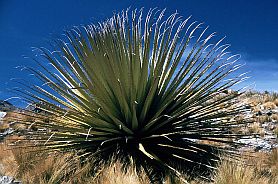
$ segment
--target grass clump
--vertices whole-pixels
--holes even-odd
[[[272,151],[268,153],[258,152],[243,156],[237,163],[233,160],[227,159],[224,158],[220,163],[214,175],[213,179],[215,184],[274,184],[278,182],[277,163],[277,149],[273,149]]]

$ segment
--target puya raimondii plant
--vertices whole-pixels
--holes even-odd
[[[114,156],[127,164],[134,163],[137,167],[142,167],[148,172],[151,179],[158,178],[162,180],[164,176],[170,173],[179,176],[184,172],[204,175],[215,166],[221,153],[230,153],[234,144],[233,139],[239,136],[231,133],[231,129],[236,123],[232,117],[242,112],[243,108],[236,99],[242,92],[238,90],[227,92],[231,87],[245,79],[245,75],[234,72],[242,66],[237,62],[240,56],[231,54],[227,50],[230,45],[222,43],[225,38],[215,39],[215,33],[207,34],[208,27],[203,27],[203,23],[193,22],[190,18],[184,19],[175,13],[166,18],[165,10],[159,11],[154,8],[146,12],[142,10],[124,11],[101,23],[75,27],[65,32],[61,39],[54,39],[52,43],[53,52],[43,48],[37,48],[39,56],[33,58],[37,63],[39,67],[24,67],[29,71],[39,80],[36,84],[22,83],[23,87],[14,89],[18,94],[30,104],[43,111],[34,115],[36,120],[29,125],[37,128],[27,133],[26,138],[36,142],[37,146],[41,145],[44,150],[79,151],[79,157],[84,160],[92,158],[107,162]]]

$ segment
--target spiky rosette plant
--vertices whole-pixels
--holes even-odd
[[[232,125],[236,124],[232,117],[240,113],[243,109],[236,99],[241,93],[240,91],[226,92],[234,85],[244,79],[244,75],[239,75],[234,72],[242,65],[237,64],[238,55],[232,55],[226,51],[230,45],[222,44],[224,38],[214,41],[215,33],[207,34],[207,28],[201,28],[202,23],[191,22],[189,17],[184,20],[176,13],[164,18],[164,11],[152,9],[145,15],[142,11],[124,11],[101,23],[78,27],[65,32],[66,39],[54,39],[53,52],[43,48],[38,48],[40,56],[32,58],[39,64],[40,68],[25,67],[44,85],[22,83],[25,87],[21,89],[15,89],[28,103],[45,112],[35,115],[36,120],[29,126],[35,126],[37,131],[33,130],[26,136],[48,150],[77,151],[82,151],[81,158],[97,157],[105,161],[115,155],[126,163],[134,163],[163,177],[167,172],[179,175],[180,171],[204,173],[207,169],[211,169],[219,159],[219,153],[228,152],[233,144],[232,140],[240,135],[231,134]],[[52,65],[45,65],[45,60]],[[42,121],[47,117],[49,121]]]

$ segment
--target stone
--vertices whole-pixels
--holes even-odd
[[[16,181],[13,177],[7,176],[0,176],[0,184],[23,184],[19,181]]]
[[[0,119],[3,119],[5,117],[7,113],[5,112],[1,112],[0,110]]]
[[[15,131],[13,130],[15,129],[10,128],[6,129],[2,134],[0,131],[0,141],[4,139],[5,137],[13,133]],[[1,183],[0,182],[0,184],[1,184]]]

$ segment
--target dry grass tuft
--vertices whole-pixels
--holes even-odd
[[[276,99],[273,101],[276,106],[278,106],[278,99]]]
[[[246,102],[254,108],[260,106],[265,109],[273,109],[277,108],[278,104],[278,94],[276,93],[270,93],[252,92],[248,92],[243,95],[241,100],[245,101]]]
[[[9,128],[9,125],[5,123],[1,123],[0,121],[0,133],[5,131],[5,130]]]
[[[150,183],[150,182],[147,176],[144,172],[138,173],[134,167],[129,167],[125,173],[122,169],[123,165],[119,162],[115,162],[108,166],[109,167],[104,167],[95,180],[95,183],[98,184],[120,184],[124,183],[141,184],[146,184]]]
[[[76,184],[80,183],[88,184],[92,183],[99,184],[120,184],[124,183],[141,184],[148,184],[150,182],[145,172],[136,170],[132,165],[125,170],[122,169],[123,165],[118,161],[112,161],[110,165],[104,166],[93,178],[90,174],[91,163],[87,163],[82,166],[79,161],[73,159],[75,154],[64,154],[60,153],[46,154],[42,154],[38,155],[36,152],[32,152],[37,148],[8,149],[10,148],[5,144],[0,144],[0,161],[1,165],[0,170],[0,174],[3,174],[13,176],[27,184]],[[278,148],[270,153],[256,152],[249,155],[239,162],[234,162],[224,158],[215,172],[213,178],[215,184],[278,184]],[[177,178],[167,177],[165,184],[183,184],[182,180]],[[208,182],[197,180],[195,181],[190,181],[190,184],[208,184]]]
[[[263,115],[259,116],[256,118],[257,122],[261,123],[270,122],[271,120],[272,119],[268,116],[266,115]]]
[[[253,178],[253,169],[249,168],[246,168],[245,166],[226,160],[221,163],[214,177],[214,180],[216,184],[253,184],[254,182],[252,178]]]
[[[278,166],[277,157],[278,155],[275,150],[275,154],[273,153],[268,154],[266,153],[257,153],[251,157],[246,160],[242,160],[238,162],[234,162],[228,159],[223,160],[217,169],[214,176],[214,183],[217,184],[278,184],[278,175],[277,170]]]
[[[272,121],[277,122],[278,122],[278,114],[272,114],[271,117]]]
[[[277,138],[278,136],[278,127],[276,127],[273,131],[275,135],[276,133]]]
[[[14,156],[12,151],[6,144],[2,143],[0,143],[0,175],[4,175],[15,176],[15,168],[19,167],[15,161]]]
[[[248,127],[248,131],[250,131],[247,133],[261,134],[259,135],[264,136],[265,133],[263,128],[261,126],[259,122],[255,122],[253,123]]]
[[[135,169],[135,167],[131,166],[123,170],[123,165],[118,161],[111,161],[111,165],[101,167],[104,168],[96,173],[98,174],[93,177],[90,173],[92,167],[92,163],[80,164],[80,160],[77,160],[74,153],[67,154],[59,153],[60,152],[49,154],[36,152],[37,148],[26,148],[23,143],[21,147],[11,149],[8,145],[11,144],[9,140],[4,143],[0,144],[0,174],[11,176],[21,181],[25,184],[80,184],[78,183],[89,184],[93,183],[98,184],[120,184],[124,183],[141,184],[148,184],[150,182],[146,174],[143,170],[139,171]],[[171,184],[173,180],[168,177],[164,184]],[[175,184],[184,183],[176,177]],[[10,140],[20,140],[20,138],[13,136]]]
[[[269,155],[268,153],[268,160],[267,158],[266,163],[268,167],[269,168],[271,173],[277,177],[278,177],[278,148],[274,149],[273,149]]]
[[[276,104],[273,102],[269,102],[271,101],[267,102],[262,105],[264,108],[265,109],[272,110],[277,108]]]
[[[0,162],[2,167],[0,167],[0,174],[5,175],[11,176],[18,179],[24,183],[28,184],[32,184],[36,183],[38,184],[71,183],[82,183],[82,178],[87,174],[86,163],[82,168],[78,159],[78,161],[73,158],[75,158],[73,153],[63,154],[59,153],[55,153],[49,154],[41,152],[37,152],[38,148],[34,147],[25,147],[23,143],[16,147],[16,148],[8,146],[11,142],[18,140],[19,142],[22,138],[14,136],[8,139],[5,143],[0,144]],[[67,176],[64,182],[64,180],[63,176]]]

